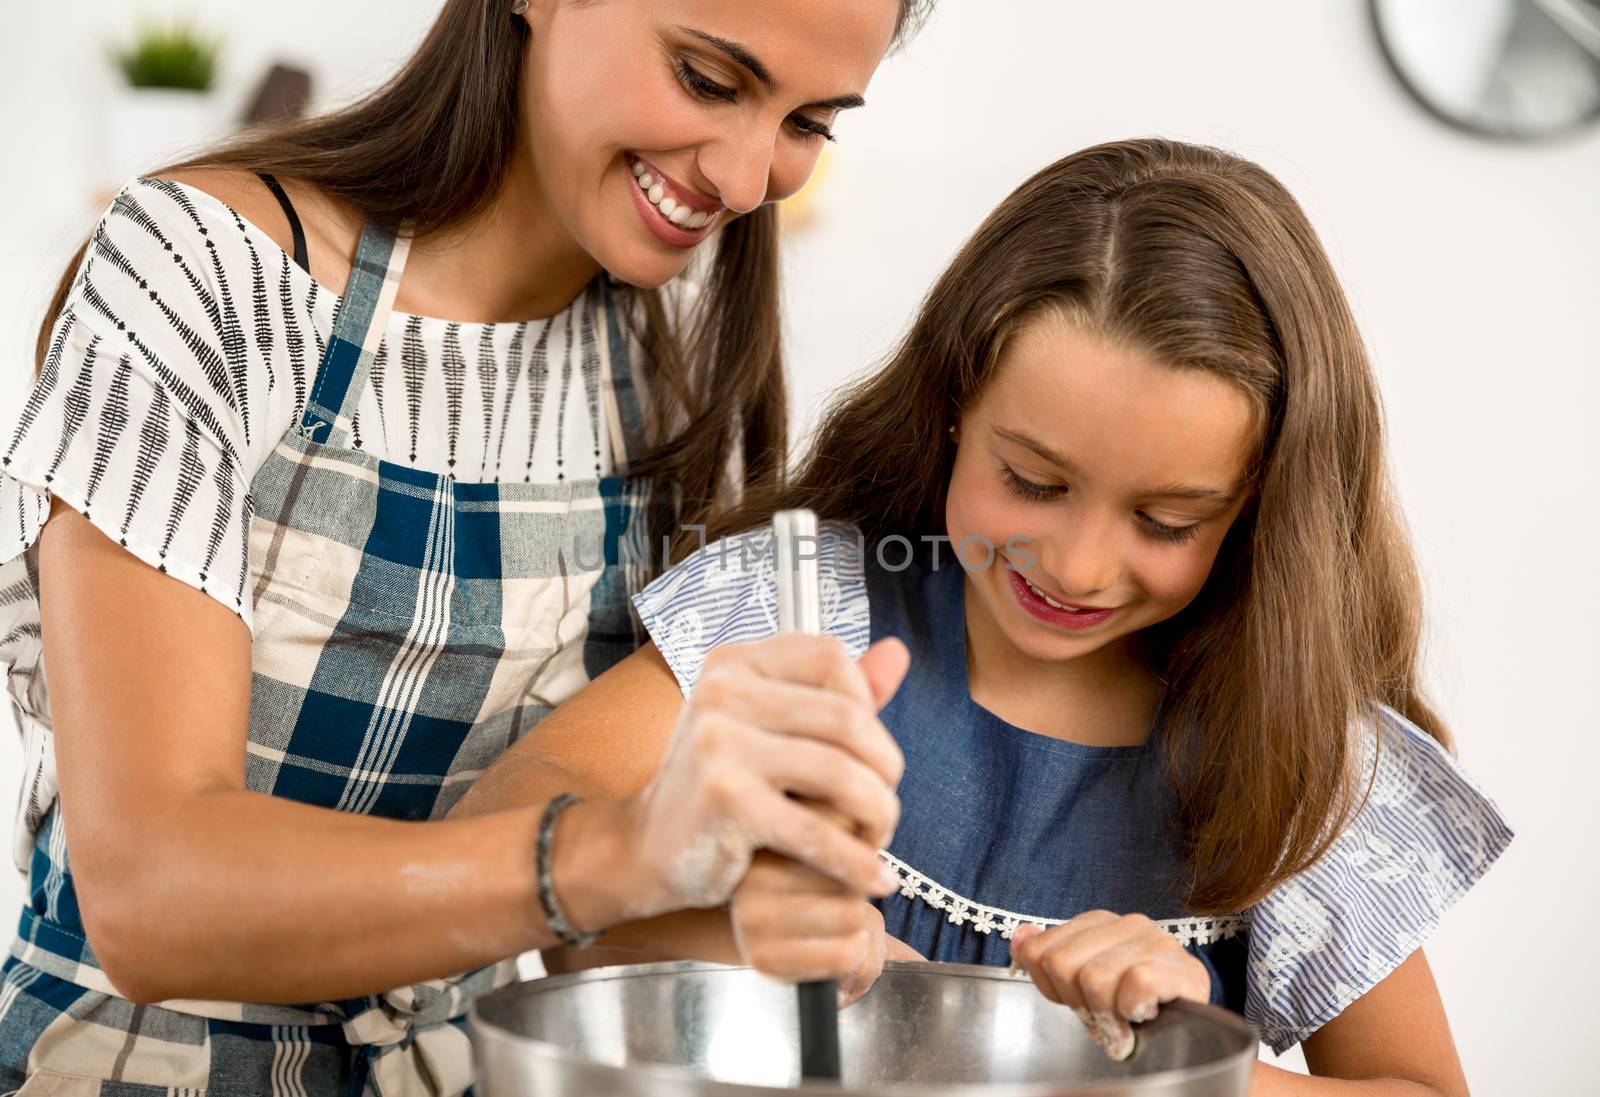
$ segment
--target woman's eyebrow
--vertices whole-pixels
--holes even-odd
[[[679,26],[680,31],[719,50],[731,60],[745,69],[769,91],[776,91],[779,85],[763,62],[741,44],[686,26]],[[865,105],[864,97],[856,94],[847,94],[807,104],[806,109],[842,110],[857,108]]]

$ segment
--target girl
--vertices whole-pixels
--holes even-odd
[[[628,811],[586,805],[569,819],[584,848],[540,846],[556,817],[538,805],[465,825],[441,819],[480,769],[571,693],[638,645],[628,605],[648,566],[618,550],[653,529],[703,521],[744,484],[772,482],[785,449],[773,203],[800,188],[841,113],[858,105],[881,56],[921,13],[919,0],[448,0],[423,45],[387,86],[345,110],[234,143],[123,188],[61,285],[39,342],[40,379],[0,442],[0,651],[30,764],[15,855],[31,886],[0,994],[0,1091],[298,1093],[459,1093],[473,1076],[461,1019],[473,995],[511,974],[501,958],[577,935],[576,924],[721,900],[762,833],[867,891],[880,871],[871,842],[826,834],[772,789],[853,763],[850,748],[824,744],[782,781],[728,757],[668,780]],[[743,835],[668,880],[632,872],[733,830]],[[885,816],[893,787],[886,774],[839,809],[862,824]],[[660,294],[708,244],[698,299]],[[706,784],[725,770],[770,793],[728,803]]]
[[[734,897],[731,913],[614,930],[612,940],[706,958],[743,958],[789,979],[844,975],[858,994],[882,966],[883,935],[933,960],[1021,965],[1049,998],[1076,1007],[1120,1054],[1135,1023],[1182,996],[1242,1011],[1277,1053],[1302,1040],[1312,1072],[1363,1084],[1307,1084],[1263,1063],[1257,1092],[1466,1093],[1442,1007],[1420,946],[1449,904],[1478,879],[1509,841],[1511,831],[1451,758],[1447,730],[1418,694],[1419,591],[1404,534],[1385,482],[1380,410],[1371,370],[1341,290],[1306,219],[1283,187],[1256,166],[1216,151],[1151,139],[1096,147],[1044,169],[997,208],[940,279],[897,355],[828,414],[812,451],[789,488],[757,493],[724,527],[736,533],[669,570],[635,601],[656,643],[627,659],[509,754],[543,769],[493,769],[461,806],[464,812],[567,788],[618,796],[642,784],[662,751],[681,688],[690,708],[721,710],[727,740],[799,726],[800,696],[760,673],[774,609],[769,536],[760,527],[775,509],[803,506],[836,520],[821,539],[826,629],[860,660],[881,704],[895,689],[898,640],[911,650],[910,674],[880,714],[904,753],[901,819],[883,856],[901,883],[875,910],[810,870],[764,854]],[[832,907],[796,904],[799,895],[829,897]]]

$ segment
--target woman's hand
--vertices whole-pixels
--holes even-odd
[[[783,856],[759,853],[734,894],[729,908],[735,941],[741,961],[774,978],[793,983],[830,979],[838,979],[841,1009],[854,1002],[869,990],[881,973],[886,960],[923,960],[922,956],[885,932],[882,912],[830,879]]]
[[[1073,1008],[1093,1036],[1114,1059],[1125,1059],[1133,1052],[1134,1040],[1130,1024],[1153,1020],[1161,1004],[1181,997],[1208,1003],[1211,989],[1209,972],[1200,960],[1188,952],[1174,937],[1141,913],[1121,916],[1098,910],[1084,913],[1048,931],[1032,925],[1021,926],[1012,938],[1013,965],[1027,972],[1041,992],[1052,1001]]]
[[[902,754],[876,715],[903,679],[910,658],[899,640],[880,641],[857,661],[837,638],[787,634],[752,643],[729,645],[713,650],[690,697],[680,709],[660,764],[646,786],[619,806],[628,870],[616,908],[589,920],[602,926],[678,909],[715,907],[727,901],[760,850],[769,849],[802,863],[856,897],[887,894],[895,883],[876,855],[895,827],[900,807],[894,791],[903,770]],[[558,863],[556,888],[579,919],[584,899],[563,887]],[[844,827],[796,801],[798,796],[825,806]],[[573,842],[572,862],[584,856]]]

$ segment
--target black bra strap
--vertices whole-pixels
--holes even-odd
[[[257,172],[259,176],[278,201],[290,224],[292,236],[293,257],[296,263],[309,273],[309,263],[305,237],[302,225],[296,211],[283,187],[273,175],[265,172]]]

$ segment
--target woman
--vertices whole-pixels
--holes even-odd
[[[639,546],[716,513],[736,482],[769,483],[782,467],[785,409],[778,339],[774,202],[801,187],[838,114],[857,104],[882,55],[917,15],[911,0],[534,0],[450,0],[418,52],[386,87],[344,111],[239,142],[125,187],[62,283],[39,342],[40,378],[4,444],[1,647],[30,762],[17,854],[31,888],[0,996],[0,1089],[100,1092],[103,1083],[218,1093],[462,1092],[472,1075],[461,1019],[472,996],[511,974],[499,960],[623,918],[725,900],[757,847],[790,849],[859,893],[880,890],[871,842],[892,820],[897,758],[872,709],[904,667],[856,665],[825,640],[801,640],[757,654],[766,675],[841,694],[864,715],[850,740],[820,728],[813,749],[735,756],[717,736],[718,706],[700,704],[683,723],[682,765],[629,804],[532,807],[442,822],[473,777],[563,699],[637,646],[627,602],[648,571]],[[776,791],[806,785],[865,829],[860,839],[827,830]],[[695,301],[658,296],[708,241],[713,246]]]

